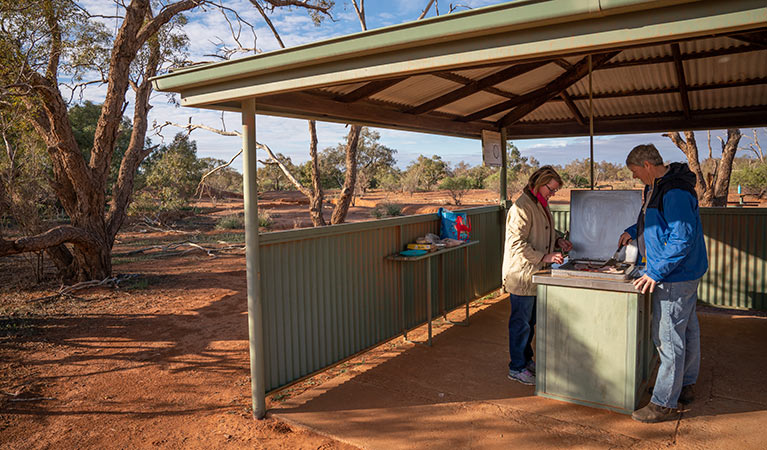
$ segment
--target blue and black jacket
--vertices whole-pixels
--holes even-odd
[[[656,179],[654,188],[646,210],[641,210],[636,224],[624,230],[635,240],[639,234],[644,236],[647,264],[646,274],[657,282],[675,282],[696,280],[704,275],[708,268],[708,262],[695,186],[696,178],[685,163],[671,163],[667,172],[663,177]],[[650,186],[645,186],[644,199],[650,190]]]

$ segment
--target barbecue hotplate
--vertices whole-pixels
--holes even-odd
[[[574,247],[569,253],[569,261],[561,266],[552,268],[552,276],[573,277],[583,277],[621,280],[632,278],[635,272],[636,248],[623,248],[618,257],[618,263],[610,267],[602,267],[606,261],[612,257],[619,237],[624,230],[636,222],[641,206],[641,190],[615,190],[607,191],[571,190],[570,239]]]

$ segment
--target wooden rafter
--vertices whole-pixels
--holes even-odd
[[[586,125],[585,119],[571,98],[566,91],[561,91],[560,96],[566,105],[573,115],[577,123],[582,126]]]
[[[686,80],[680,47],[678,43],[672,43],[671,47],[678,84],[678,90],[680,95],[684,113],[686,119],[690,119],[691,115],[691,111],[687,87]]]
[[[475,81],[469,84],[409,109],[405,112],[412,114],[422,114],[459,100],[500,83],[504,82],[543,66],[549,62],[543,61],[515,65],[502,70]]]
[[[451,72],[440,72],[432,74],[432,75],[451,81],[461,84],[465,86],[470,84],[474,82],[475,80],[462,76],[456,74]],[[486,87],[482,91],[496,95],[507,98],[514,98],[518,97],[518,95],[493,87]]]
[[[763,49],[767,49],[767,32],[763,31],[748,33],[731,35],[730,37],[734,39],[754,45],[762,48]]]
[[[409,77],[398,77],[396,78],[380,80],[370,82],[346,94],[337,96],[336,100],[341,102],[348,103],[354,102],[368,97],[384,90],[408,78]]]
[[[451,119],[432,115],[420,115],[416,116],[382,107],[372,107],[367,103],[346,103],[319,95],[297,92],[260,97],[258,101],[259,107],[264,110],[269,110],[279,115],[294,117],[303,117],[309,114],[317,120],[322,120],[361,123],[373,126],[381,124],[393,125],[404,129],[428,131],[435,131],[448,135],[470,135],[479,136],[482,128],[488,128],[487,124],[477,123],[467,124],[457,123]]]
[[[680,56],[683,61],[708,58],[720,56],[732,55],[763,50],[763,49],[756,45],[747,45],[743,46],[690,53],[688,53]],[[666,63],[670,63],[674,62],[673,54],[665,56],[642,58],[623,61],[617,61],[608,63],[601,66],[599,70],[606,70],[621,67],[628,67],[640,65],[646,65]]]
[[[743,87],[767,84],[767,77],[754,78],[728,82],[715,83],[700,85],[687,85],[688,92],[702,91],[736,87]],[[641,89],[600,93],[595,93],[593,96],[594,99],[599,99],[616,98],[638,96],[667,94],[679,92],[677,88],[672,87],[670,88],[663,88]],[[589,95],[583,94],[569,97],[574,101],[587,100]]]
[[[511,111],[498,121],[498,128],[507,127],[519,120],[542,105],[549,100],[557,96],[562,92],[584,77],[589,74],[589,68],[588,57],[585,57],[569,70],[559,77],[542,88],[532,92],[531,94],[536,94],[531,100],[522,104]],[[598,67],[615,56],[621,51],[614,51],[601,54],[592,57],[592,67]]]
[[[574,66],[563,58],[559,58],[552,61],[553,62],[558,65],[562,68],[566,70],[569,70]]]
[[[717,128],[738,127],[755,127],[764,125],[764,117],[767,117],[767,105],[757,107],[716,109],[712,110],[696,110],[692,119],[687,119],[680,113],[652,113],[628,115],[613,117],[602,117],[594,123],[595,134],[602,135],[629,133],[663,132],[670,129],[700,130]],[[519,122],[507,128],[507,133],[517,139],[567,136],[587,134],[588,128],[580,125],[573,121],[558,120],[560,121],[530,122]]]

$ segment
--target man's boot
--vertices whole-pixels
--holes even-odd
[[[663,407],[650,402],[645,407],[635,411],[632,414],[632,418],[635,420],[646,423],[655,423],[678,418],[678,409]]]
[[[695,398],[694,393],[694,384],[683,386],[678,400],[681,403],[687,405],[693,402]]]

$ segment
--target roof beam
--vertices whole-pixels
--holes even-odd
[[[370,82],[346,94],[342,95],[336,97],[336,100],[341,102],[348,103],[354,102],[373,95],[386,89],[408,78],[409,77],[398,77],[396,78],[380,80]]]
[[[474,94],[487,88],[514,78],[521,75],[548,64],[547,61],[534,62],[515,65],[475,81],[469,84],[407,110],[405,112],[411,114],[422,114],[454,102]]]
[[[678,83],[679,94],[680,94],[682,104],[685,118],[690,119],[691,115],[689,98],[687,88],[686,81],[679,43],[672,43],[671,47]]]
[[[511,111],[498,121],[498,128],[505,128],[519,120],[568,88],[587,75],[588,75],[590,67],[588,55],[577,63],[573,68],[542,88],[532,92],[537,94],[532,100],[517,107]],[[613,51],[607,53],[599,54],[592,57],[592,62],[591,67],[598,67],[621,52],[619,51]]]
[[[476,81],[469,78],[461,76],[451,72],[440,72],[431,74],[433,75],[459,84],[468,85]],[[485,87],[483,91],[503,97],[508,98],[517,98],[518,95],[493,87]]]
[[[559,58],[552,61],[558,65],[562,68],[566,70],[569,70],[574,66],[571,64],[563,58]]]
[[[685,54],[680,57],[683,61],[730,55],[764,50],[756,45],[738,46],[737,47],[698,52]],[[674,61],[673,55],[653,57],[621,61],[617,61],[604,64],[599,70],[605,70],[620,67],[627,67],[641,65],[645,65],[665,63],[670,63]]]
[[[712,90],[725,88],[740,87],[744,87],[767,84],[767,77],[754,78],[736,81],[698,85],[687,85],[688,92]],[[668,94],[678,92],[678,88],[641,89],[595,94],[591,98],[596,99],[619,98],[624,97]],[[588,95],[577,95],[569,97],[573,101],[588,100]]]
[[[620,116],[616,117],[603,117],[594,122],[594,133],[598,135],[604,135],[628,133],[640,133],[663,132],[670,130],[699,130],[734,127],[755,127],[764,126],[767,115],[767,106],[757,107],[717,109],[713,110],[696,110],[693,119],[685,119],[681,113],[656,113]],[[573,121],[548,121],[546,122],[525,123],[519,122],[507,128],[507,132],[510,137],[516,139],[525,139],[569,136],[588,135],[588,128],[580,125]]]
[[[367,125],[401,129],[424,132],[434,132],[451,136],[472,137],[480,137],[482,129],[490,129],[492,124],[472,123],[457,123],[449,118],[445,118],[428,115],[415,116],[390,109],[366,103],[344,103],[331,98],[299,92],[293,92],[260,97],[256,103],[257,113],[268,113],[290,117],[310,117],[317,120],[323,120],[346,123],[352,122]]]
[[[561,91],[560,96],[564,102],[573,115],[578,124],[585,127],[585,119],[566,91]]]
[[[767,32],[763,31],[758,32],[739,34],[728,36],[734,39],[754,45],[762,48],[763,49],[767,49]]]

